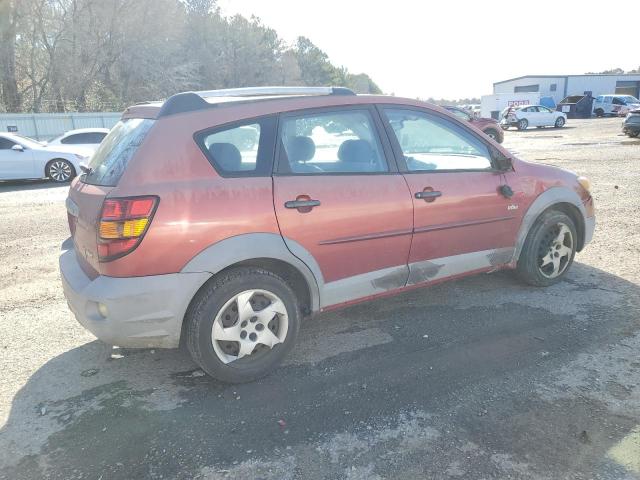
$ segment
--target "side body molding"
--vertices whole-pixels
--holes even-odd
[[[287,245],[281,235],[270,233],[252,233],[231,237],[216,243],[206,248],[188,262],[182,270],[183,273],[206,272],[214,274],[236,263],[248,260],[263,258],[278,260],[285,262],[296,268],[304,277],[309,288],[311,301],[311,310],[315,312],[320,309],[320,293],[324,284],[321,271],[316,261],[306,249],[291,239],[287,239]],[[294,254],[287,248],[288,243],[295,249]]]
[[[576,207],[581,213],[585,226],[585,230],[588,224],[586,210],[579,195],[574,191],[566,187],[551,187],[539,195],[531,204],[523,218],[516,240],[514,255],[511,262],[516,262],[518,259],[529,231],[541,213],[553,205],[560,203],[567,203]],[[585,239],[585,243],[590,239],[589,232],[585,231]]]

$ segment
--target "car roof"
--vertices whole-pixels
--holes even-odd
[[[95,127],[97,128],[83,128],[70,130],[64,133],[62,136],[66,136],[75,134],[86,133],[108,133],[110,130],[107,128],[101,128]]]
[[[218,90],[203,92],[187,92],[176,94],[164,101],[144,102],[132,106],[126,109],[122,118],[145,118],[154,119],[179,114],[214,108],[239,107],[249,105],[268,104],[272,113],[309,108],[317,108],[340,105],[381,103],[414,104],[438,108],[438,107],[413,99],[381,95],[357,95],[350,90],[340,87],[252,87],[245,89]],[[273,89],[273,93],[264,94],[262,89]],[[243,90],[254,91],[255,95],[244,94]],[[302,89],[308,89],[314,93],[304,94]],[[288,93],[286,89],[292,89],[292,93]],[[332,89],[336,92],[331,93]]]

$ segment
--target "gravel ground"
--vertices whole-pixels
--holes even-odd
[[[620,136],[620,119],[569,120],[567,128],[506,132],[505,145],[525,159],[570,169],[592,179],[599,223],[593,243],[579,255],[565,282],[544,290],[523,286],[507,272],[482,275],[364,304],[321,316],[304,324],[300,343],[283,367],[267,379],[241,386],[222,385],[203,376],[187,356],[176,350],[109,351],[73,320],[62,295],[56,263],[60,245],[67,235],[64,201],[67,189],[42,182],[0,183],[0,463],[0,479],[52,478],[357,479],[473,478],[556,479],[640,479],[640,141]]]

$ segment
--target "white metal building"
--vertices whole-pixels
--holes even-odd
[[[511,93],[538,93],[542,96],[551,96],[557,104],[569,95],[582,95],[589,90],[594,97],[605,94],[619,94],[632,95],[638,98],[640,94],[640,74],[587,74],[583,75],[528,75],[493,83],[493,94]]]

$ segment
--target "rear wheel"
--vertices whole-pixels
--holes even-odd
[[[301,315],[297,300],[291,288],[283,279],[265,270],[247,267],[234,269],[217,276],[206,284],[194,298],[185,318],[187,323],[186,344],[194,360],[202,369],[213,377],[226,382],[237,383],[252,381],[266,375],[277,366],[293,346],[298,333]]]
[[[518,130],[526,130],[528,127],[528,121],[525,119],[521,119],[520,121],[519,119],[517,126]]]
[[[627,134],[630,138],[635,138],[639,136],[640,132],[640,131],[628,131]]]
[[[561,128],[565,125],[565,121],[564,117],[558,117],[555,122],[555,127],[557,128]]]
[[[556,283],[562,279],[571,265],[575,255],[577,243],[577,233],[575,225],[572,219],[564,213],[552,210],[542,215],[536,222],[528,234],[517,264],[517,273],[522,280],[531,285],[538,286],[548,286]]]
[[[62,159],[55,159],[50,162],[47,166],[46,171],[46,176],[52,180],[58,183],[64,183],[70,181],[75,175],[75,170],[72,164],[66,160]]]

